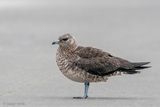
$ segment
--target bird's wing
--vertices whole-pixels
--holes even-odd
[[[104,52],[101,50],[96,48],[88,47],[82,47],[80,46],[76,49],[75,54],[76,54],[82,58],[90,58],[99,57],[103,57],[104,55],[107,56],[111,56],[112,58],[112,55],[110,53]]]
[[[131,66],[128,65],[131,64],[127,61],[117,57],[115,57],[108,53],[104,52],[101,50],[95,48],[89,47],[80,47],[76,50],[75,54],[79,56],[79,58],[73,62],[74,66],[76,66],[84,70],[89,73],[96,75],[103,76],[111,74],[118,70],[119,68],[123,67],[129,69]]]

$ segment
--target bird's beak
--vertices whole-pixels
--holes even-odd
[[[59,41],[55,41],[51,43],[53,44],[51,45],[59,44]]]

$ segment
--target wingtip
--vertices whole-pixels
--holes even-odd
[[[140,62],[140,63],[145,65],[150,63],[152,62]]]
[[[136,67],[146,65],[152,62],[133,62],[135,63],[131,63]]]
[[[146,62],[146,64],[152,63],[150,62]]]

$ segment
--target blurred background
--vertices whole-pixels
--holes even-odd
[[[129,76],[130,75],[111,77],[107,83],[91,84],[90,93],[91,96],[96,96],[113,97],[118,95],[123,97],[128,96],[135,97],[159,97],[160,93],[160,84],[159,86],[160,78],[160,57],[159,59],[160,51],[160,0],[83,0],[0,0],[0,96],[70,96],[70,97],[82,95],[83,85],[69,80],[62,75],[57,66],[55,60],[56,50],[59,46],[52,46],[51,43],[63,34],[68,33],[76,37],[80,45],[91,46],[102,49],[115,55],[129,60],[134,62],[139,61],[151,61],[152,68],[145,70],[141,74]]]

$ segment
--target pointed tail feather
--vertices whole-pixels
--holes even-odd
[[[135,67],[136,70],[144,69],[152,67],[150,66],[138,66],[140,67]]]
[[[150,63],[151,62],[139,62],[137,63],[131,63],[134,65],[133,69],[136,70],[144,69],[152,67],[150,66],[144,66],[146,65]]]
[[[131,63],[135,66],[133,67],[138,67],[149,64],[151,62],[138,62],[136,63]]]
[[[139,70],[149,68],[152,66],[146,66],[144,65],[151,63],[149,62],[140,62],[136,63],[130,63],[133,64],[133,68],[131,69],[123,69],[122,72],[125,72],[127,74],[134,74],[139,73],[141,72],[136,70]]]

